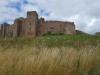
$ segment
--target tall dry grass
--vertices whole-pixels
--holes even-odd
[[[18,49],[13,47],[4,49],[5,48],[0,47],[0,75],[100,75],[100,48],[99,46],[95,47],[87,46],[89,47],[80,48],[80,50],[77,50],[71,47],[70,48],[66,47],[56,48],[58,47],[52,48],[45,48],[47,47],[40,48],[36,48],[24,46],[22,49]]]

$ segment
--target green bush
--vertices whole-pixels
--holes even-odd
[[[49,32],[43,34],[43,36],[48,36],[59,35],[64,35],[64,33],[63,32],[55,33],[50,32],[52,31],[47,31]]]

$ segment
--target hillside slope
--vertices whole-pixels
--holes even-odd
[[[63,35],[61,36],[47,36],[39,37],[31,38],[33,37],[23,38],[16,38],[4,39],[0,39],[0,75],[100,75],[100,37],[98,36],[87,36],[79,35],[81,36],[71,35]]]
[[[26,46],[39,47],[43,47],[41,46],[46,47],[70,47],[79,48],[77,47],[81,48],[79,47],[90,46],[95,46],[100,45],[100,36],[85,35],[64,35],[58,36],[60,35],[56,36],[49,36],[35,37],[36,38],[30,37],[25,38],[23,37],[16,38],[2,39],[0,41],[0,46],[5,47],[6,46],[11,47],[15,46],[20,47]]]

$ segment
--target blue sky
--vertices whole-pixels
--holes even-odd
[[[76,28],[76,29],[93,34],[96,32],[100,32],[100,9],[99,11],[100,4],[100,0],[1,0],[0,3],[0,24],[4,22],[8,22],[8,23],[12,24],[15,18],[22,17],[26,17],[26,12],[29,11],[37,11],[37,12],[39,15],[39,17],[43,17],[47,20],[53,20],[70,21],[75,22]]]

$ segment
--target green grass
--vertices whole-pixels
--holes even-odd
[[[86,36],[82,35],[63,35],[59,36],[48,36],[38,37],[32,38],[34,37],[21,38],[23,37],[18,38],[0,39],[0,75],[100,75],[100,36],[89,36],[91,35]]]
[[[10,47],[17,46],[21,47],[26,45],[27,46],[39,47],[43,46],[50,47],[63,47],[61,46],[68,47],[73,47],[79,49],[82,47],[87,46],[95,46],[100,45],[100,36],[96,36],[88,35],[89,36],[81,35],[63,35],[59,36],[48,36],[38,37],[32,38],[34,37],[22,38],[13,38],[0,40],[0,45],[4,46],[3,47],[7,46]]]

